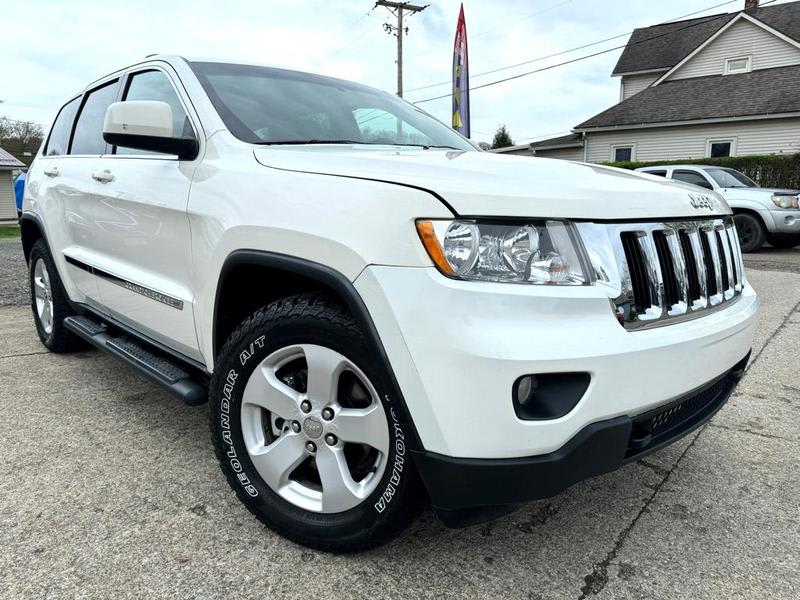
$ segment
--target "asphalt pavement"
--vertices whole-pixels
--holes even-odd
[[[749,282],[760,292],[762,307],[752,361],[735,395],[708,425],[676,444],[615,472],[577,485],[557,497],[535,503],[490,524],[462,530],[447,530],[427,511],[402,537],[383,547],[355,556],[334,556],[296,546],[263,528],[236,500],[220,472],[210,444],[206,408],[188,408],[112,358],[95,351],[66,355],[49,355],[39,343],[33,329],[18,242],[0,243],[0,363],[0,598],[337,598],[517,598],[522,599],[579,598],[798,598],[800,576],[800,251],[768,251],[747,257]]]

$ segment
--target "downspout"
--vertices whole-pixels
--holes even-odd
[[[583,143],[583,162],[588,162],[587,157],[588,159],[588,145],[586,133],[584,130],[583,132],[581,132]]]

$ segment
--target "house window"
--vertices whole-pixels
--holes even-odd
[[[723,139],[721,140],[708,140],[707,145],[707,156],[713,158],[727,157],[732,155],[734,150],[734,139]]]
[[[631,145],[624,145],[619,146],[612,146],[612,161],[617,162],[628,161],[632,161],[634,158],[634,147]]]
[[[752,71],[752,58],[749,56],[730,58],[726,60],[725,67],[725,75],[729,74],[746,73]]]

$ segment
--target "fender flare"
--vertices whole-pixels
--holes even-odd
[[[375,356],[385,369],[390,387],[389,391],[394,399],[390,403],[403,430],[406,444],[409,450],[418,451],[424,450],[389,359],[369,311],[360,295],[351,281],[340,272],[322,264],[292,256],[267,251],[251,250],[237,250],[228,255],[221,268],[215,293],[212,344],[217,347],[218,314],[224,281],[228,273],[234,268],[241,265],[254,265],[267,267],[308,278],[331,290],[345,305],[355,319]]]
[[[776,229],[773,215],[770,209],[757,201],[746,199],[730,199],[728,203],[733,213],[740,212],[749,212],[757,214],[763,223],[768,232]]]
[[[50,247],[47,237],[47,233],[42,220],[37,214],[30,212],[23,212],[19,220],[21,229],[24,229],[24,224],[27,222],[32,223],[39,229],[42,238],[49,249]],[[30,248],[25,246],[25,239],[22,237],[23,250],[27,264],[30,252]]]

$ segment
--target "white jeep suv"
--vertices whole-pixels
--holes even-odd
[[[209,401],[213,442],[224,474],[242,502],[268,526],[301,544],[334,551],[358,551],[382,542],[405,526],[427,500],[444,523],[455,527],[491,518],[527,501],[556,494],[580,480],[608,472],[674,441],[710,418],[728,399],[749,358],[758,300],[746,280],[729,208],[716,193],[697,194],[697,188],[615,169],[560,161],[488,154],[414,106],[379,90],[336,79],[275,68],[157,56],[99,79],[64,105],[30,171],[22,219],[23,248],[30,268],[33,313],[39,338],[55,353],[92,345],[114,355],[192,405]]]

